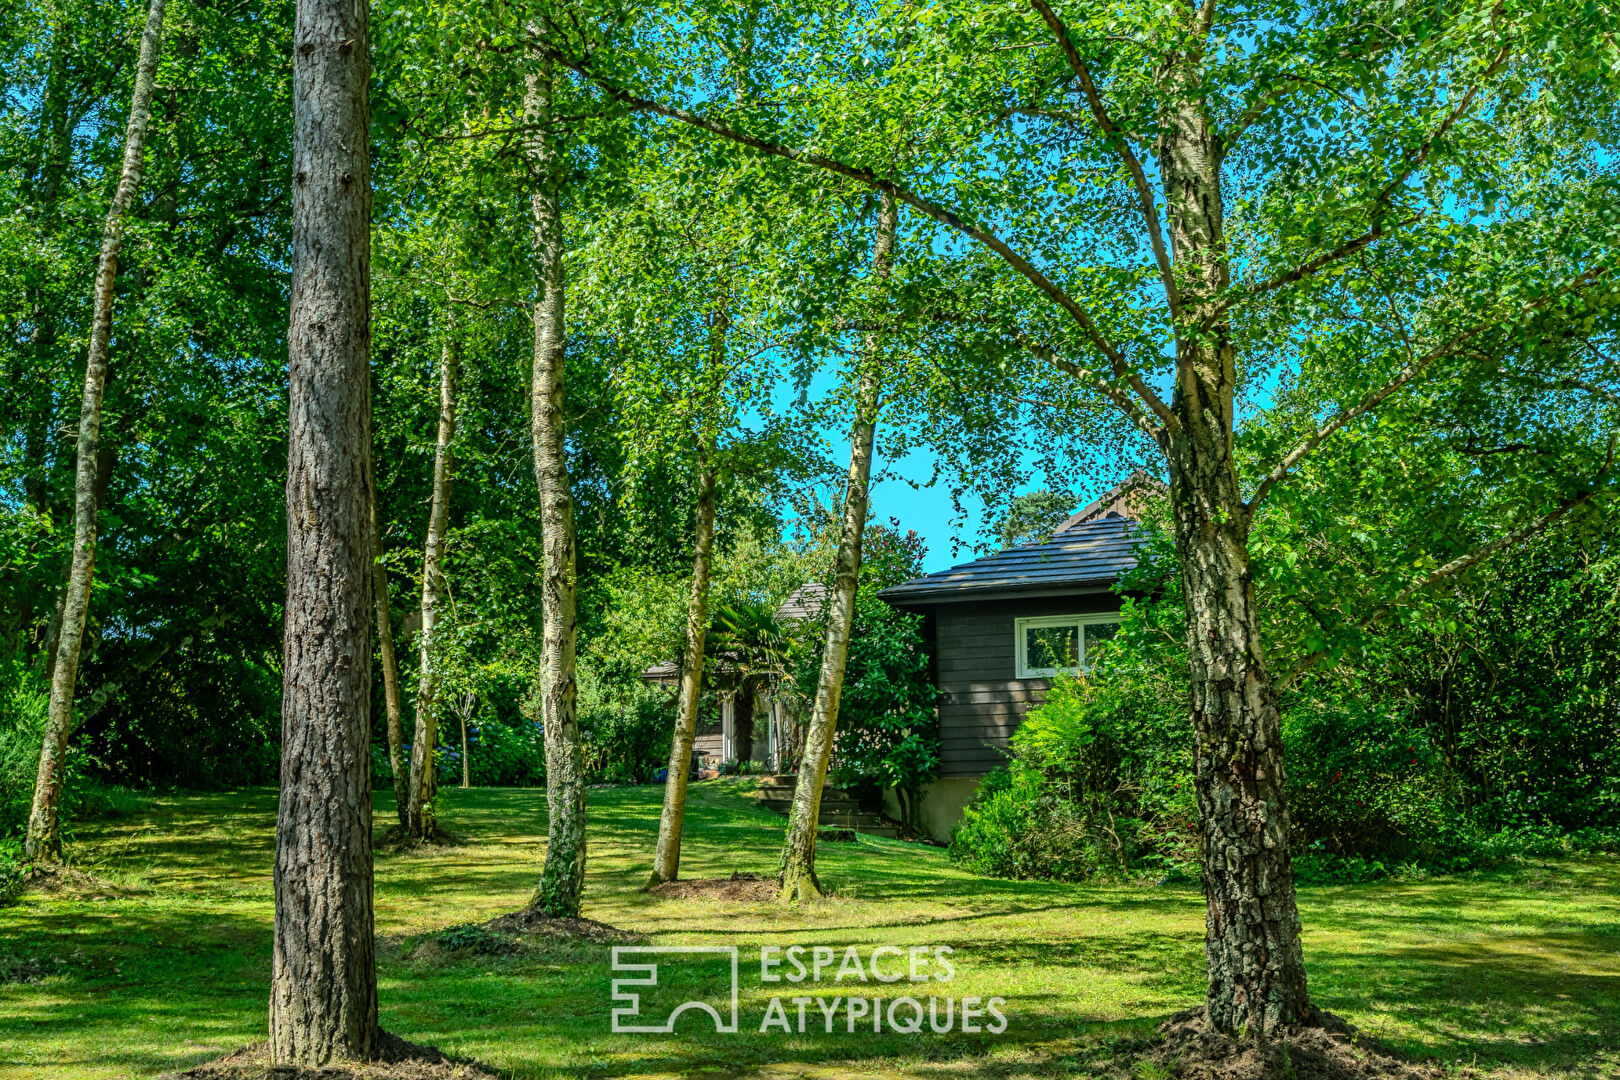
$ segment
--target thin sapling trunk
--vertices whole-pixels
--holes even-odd
[[[419,671],[410,778],[409,832],[417,841],[430,842],[436,834],[437,755],[439,698],[435,634],[445,589],[443,562],[454,468],[452,443],[456,432],[455,396],[458,360],[454,308],[448,307],[446,337],[441,349],[439,416],[436,439],[431,509],[424,546],[419,645]]]
[[[93,293],[93,309],[76,449],[74,543],[55,641],[48,711],[25,844],[28,858],[53,862],[61,857],[59,804],[69,738],[72,730],[76,682],[91,593],[97,538],[99,441],[103,392],[106,380],[119,257],[126,224],[143,175],[143,160],[156,69],[161,55],[165,0],[151,0],[140,48],[119,182],[106,217]]]
[[[651,885],[675,880],[678,876],[686,793],[691,761],[702,680],[712,566],[716,478],[712,464],[700,465],[696,511],[693,567],[686,623],[686,636],[677,703],[677,713],[670,757]]]
[[[383,549],[375,490],[372,503],[373,553],[373,588],[380,659],[384,684],[389,759],[399,828],[405,833],[409,833],[409,787],[408,762],[405,758],[401,695],[390,608],[387,568],[383,560]]]
[[[821,669],[804,744],[781,862],[779,898],[784,902],[821,897],[822,892],[815,871],[815,847],[821,797],[832,752],[846,660],[853,621],[881,387],[876,365],[877,339],[869,334],[864,344],[851,433],[851,454],[833,586],[829,600]],[[897,203],[886,191],[881,196],[872,257],[873,274],[880,280],[887,278],[892,264],[898,218]]]

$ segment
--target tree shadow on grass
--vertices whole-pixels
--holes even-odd
[[[1317,1002],[1338,1012],[1363,1016],[1375,1030],[1380,1016],[1388,1017],[1416,1035],[1393,1032],[1383,1037],[1408,1054],[1454,1060],[1479,1059],[1542,1067],[1573,1068],[1584,1057],[1620,1038],[1620,965],[1611,936],[1591,933],[1500,935],[1484,941],[1450,941],[1416,945],[1394,945],[1375,951],[1352,951],[1319,944],[1307,952]]]
[[[0,1025],[0,1068],[96,1069],[151,1073],[189,1067],[262,1036],[270,971],[270,924],[257,914],[222,910],[220,905],[157,906],[146,902],[110,902],[93,904],[28,905],[7,914],[20,933],[8,935],[4,950],[31,961],[44,978],[0,987],[0,1012],[21,1023]]]

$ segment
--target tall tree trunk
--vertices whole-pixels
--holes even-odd
[[[377,634],[384,685],[389,759],[399,828],[408,834],[410,825],[408,763],[405,759],[401,695],[391,616],[387,569],[385,563],[377,496],[374,488],[371,510],[374,548],[373,555],[373,588]]]
[[[369,15],[366,0],[299,0],[295,19],[291,312],[289,334],[290,408],[287,496],[288,533],[281,778],[274,879],[275,920],[269,1017],[269,1054],[273,1064],[312,1067],[375,1056],[378,1030],[373,914],[370,718],[373,553],[369,346]]]
[[[690,771],[705,654],[716,504],[716,472],[712,460],[700,463],[695,522],[693,567],[688,606],[685,643],[674,733],[666,778],[666,786],[651,884],[677,880],[678,875],[687,785]]]
[[[437,782],[436,764],[439,700],[434,634],[444,591],[443,554],[452,489],[453,459],[451,445],[456,430],[455,393],[458,361],[454,309],[450,306],[440,368],[440,410],[435,451],[432,498],[423,559],[418,688],[410,774],[409,833],[424,843],[434,838]]]
[[[563,163],[553,115],[554,67],[547,58],[527,77],[525,112],[533,131],[527,143],[535,190],[530,202],[540,269],[540,297],[534,308],[535,341],[531,389],[531,423],[535,472],[540,504],[544,557],[542,592],[544,655],[541,688],[548,805],[548,846],[542,877],[530,903],[552,917],[573,917],[579,914],[586,858],[585,781],[577,707],[575,670],[576,626],[576,580],[573,508],[565,454],[566,419],[564,413],[565,353],[565,245],[560,194]]]
[[[119,257],[126,221],[142,178],[144,150],[156,67],[161,53],[164,0],[151,0],[140,49],[120,178],[106,217],[94,289],[92,319],[76,451],[75,504],[75,538],[55,648],[48,712],[26,840],[28,857],[53,861],[61,856],[59,801],[68,742],[72,727],[76,680],[90,597],[97,537],[99,438]]]
[[[869,334],[864,345],[851,434],[851,453],[844,508],[820,672],[797,780],[781,862],[780,898],[783,902],[820,897],[821,890],[814,866],[816,836],[822,792],[832,751],[854,611],[881,386],[876,364],[877,338]],[[882,281],[890,275],[899,213],[893,195],[883,192],[875,230],[872,264],[875,277]]]
[[[1206,317],[1229,284],[1229,263],[1224,243],[1219,141],[1202,110],[1188,103],[1169,113],[1159,148],[1167,211],[1187,321],[1211,323],[1207,332],[1178,339],[1177,379],[1171,404],[1178,423],[1166,438],[1176,545],[1186,599],[1192,722],[1195,736],[1195,790],[1202,814],[1209,1021],[1224,1032],[1260,1032],[1311,1019],[1291,861],[1279,711],[1265,662],[1248,553],[1249,514],[1240,490],[1234,451],[1235,351],[1226,320]],[[1195,60],[1169,74],[1190,101],[1197,81]]]

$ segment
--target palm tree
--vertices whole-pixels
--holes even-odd
[[[738,702],[740,758],[751,757],[753,699],[761,692],[774,692],[779,700],[793,696],[792,659],[799,624],[778,619],[773,606],[747,601],[720,605],[713,615],[705,649],[712,662],[705,674],[713,689],[732,692]],[[778,758],[784,765],[797,759],[799,731],[791,710],[786,711],[790,721],[778,732],[781,751]]]

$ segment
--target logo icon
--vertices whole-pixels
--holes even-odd
[[[611,983],[612,1001],[625,1003],[612,1009],[612,1032],[636,1034],[673,1034],[678,1016],[689,1010],[704,1012],[714,1019],[716,1033],[736,1033],[738,1029],[738,946],[615,946],[612,950],[612,972],[633,973],[634,977],[616,978]],[[659,964],[655,958],[694,957],[699,956],[721,957],[729,961],[730,983],[730,1002],[729,1017],[723,1016],[720,1010],[705,1001],[687,1000],[670,1011],[663,1023],[646,1023],[651,1018],[641,1016],[641,994],[627,987],[659,987]],[[633,962],[645,956],[646,962]]]

